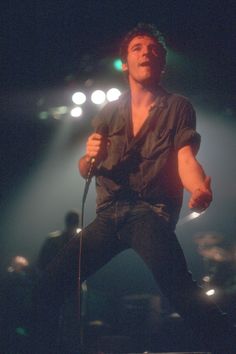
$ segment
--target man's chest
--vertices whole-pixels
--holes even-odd
[[[132,109],[131,116],[131,123],[132,135],[135,137],[140,131],[144,124],[148,118],[149,114],[149,109]]]

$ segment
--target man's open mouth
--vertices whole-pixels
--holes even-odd
[[[148,61],[142,63],[140,63],[139,66],[146,67],[150,67],[151,65],[152,64]]]

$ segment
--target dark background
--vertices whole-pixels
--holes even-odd
[[[86,113],[80,120],[74,121],[69,118],[54,119],[49,115],[48,119],[39,120],[39,113],[59,105],[69,105],[71,94],[78,88],[88,90],[95,88],[117,86],[122,89],[125,85],[122,75],[112,69],[112,61],[117,55],[120,40],[126,32],[139,22],[153,22],[165,36],[170,53],[166,73],[163,83],[169,90],[188,96],[198,112],[198,129],[202,136],[202,144],[198,157],[213,181],[214,201],[209,210],[199,218],[180,224],[176,229],[190,266],[196,278],[201,278],[204,273],[203,261],[197,250],[195,236],[200,233],[214,232],[222,236],[228,245],[235,241],[235,200],[236,196],[235,159],[235,1],[140,1],[81,1],[8,1],[1,5],[0,39],[1,43],[1,86],[0,90],[1,108],[0,126],[1,132],[0,194],[1,200],[1,267],[5,267],[12,255],[21,254],[34,263],[41,244],[50,231],[63,228],[63,219],[66,211],[72,208],[81,208],[81,197],[84,183],[76,171],[76,161],[83,152],[85,139],[90,129],[90,120],[97,110],[87,103]],[[114,289],[123,287],[129,292],[129,276],[123,277],[123,267],[130,267],[133,291],[144,291],[150,286],[145,271],[137,272],[137,260],[131,252],[115,260],[101,275],[109,288],[116,274]],[[95,193],[91,185],[86,208],[86,224],[94,217]],[[188,215],[186,197],[181,217]],[[94,280],[98,287],[101,277]]]

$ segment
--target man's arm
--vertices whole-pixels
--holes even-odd
[[[178,169],[180,178],[185,189],[190,192],[191,196],[188,204],[189,208],[193,208],[202,211],[208,208],[212,200],[212,193],[210,185],[211,181],[210,177],[206,176],[204,170],[195,157],[192,150],[191,146],[188,145],[178,150]]]

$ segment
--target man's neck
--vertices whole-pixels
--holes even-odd
[[[158,92],[159,90],[159,86],[157,85],[150,87],[151,86],[145,87],[144,85],[136,84],[130,84],[131,97],[132,105],[136,107],[137,108],[147,108],[151,106],[155,100]]]

